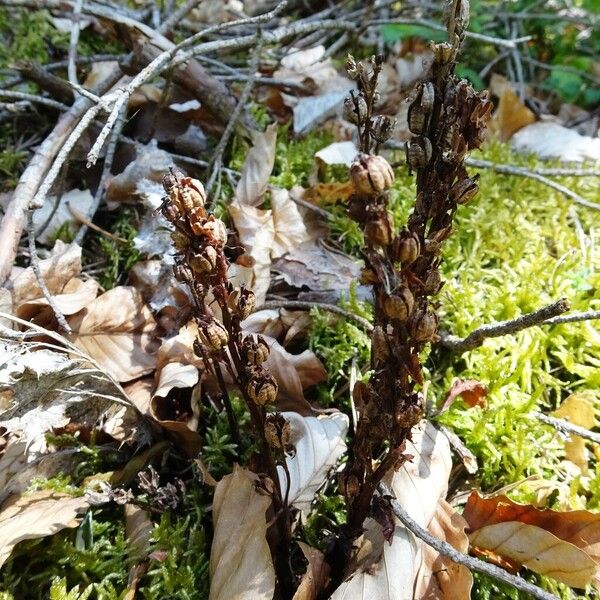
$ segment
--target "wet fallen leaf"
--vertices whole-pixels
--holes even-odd
[[[15,546],[23,540],[41,538],[55,533],[65,528],[73,528],[78,525],[80,515],[89,508],[88,500],[84,497],[75,497],[50,490],[42,490],[22,496],[15,497],[4,504],[0,513],[0,566],[6,561]]]
[[[291,443],[295,449],[295,453],[285,458],[290,476],[288,496],[289,503],[303,512],[307,513],[318,490],[325,482],[329,472],[346,450],[345,438],[349,424],[349,418],[342,413],[316,417],[303,417],[294,412],[283,412],[282,415],[290,425],[291,433]],[[287,488],[287,479],[283,467],[279,466],[278,470],[283,496]]]
[[[485,498],[474,491],[469,498],[463,514],[469,525],[469,537],[473,545],[524,564],[536,572],[546,574],[575,587],[584,587],[593,577],[597,586],[600,581],[600,515],[583,510],[573,511],[542,510],[529,505],[519,504],[502,495]]]
[[[269,497],[257,494],[251,473],[235,465],[233,473],[224,477],[216,486],[213,503],[213,515],[214,535],[211,549],[210,562],[211,583],[209,600],[272,600],[275,590],[275,574],[270,551],[266,538],[267,524],[265,514],[271,503]]]
[[[238,184],[237,184],[235,196],[241,205],[254,206],[261,204],[263,195],[267,188],[268,181],[274,165],[277,134],[277,124],[275,123],[267,127],[264,133],[258,133],[253,136],[253,144],[246,156]]]
[[[572,394],[563,401],[558,409],[553,414],[557,417],[569,421],[575,425],[583,427],[587,429],[592,429],[596,424],[596,420],[594,404],[595,396],[593,392],[584,392]],[[571,435],[569,440],[565,441],[565,455],[567,459],[574,463],[586,474],[588,470],[588,455],[586,447],[586,441],[582,438],[575,435]]]
[[[151,372],[156,367],[156,356],[154,352],[152,334],[156,326],[153,316],[136,289],[132,287],[116,287],[98,297],[81,312],[73,317],[69,318],[69,323],[73,330],[71,341],[95,360],[118,381],[126,382]]]

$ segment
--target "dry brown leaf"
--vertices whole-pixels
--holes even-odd
[[[84,497],[75,497],[50,490],[42,490],[23,496],[15,497],[4,504],[0,513],[0,566],[7,560],[16,544],[24,540],[44,537],[54,534],[62,529],[76,527],[79,523],[79,516],[89,508],[88,500]]]
[[[54,295],[61,293],[69,281],[81,273],[81,247],[76,244],[67,245],[58,239],[49,258],[41,260],[39,264],[42,277],[45,282],[49,292]],[[38,283],[32,267],[28,267],[18,273],[15,277],[11,279],[9,287],[12,293],[13,306],[18,307],[26,301],[44,297]]]
[[[138,560],[146,557],[150,550],[150,540],[153,529],[153,525],[150,519],[147,511],[134,504],[126,503],[124,507],[126,536],[129,554],[130,557]]]
[[[578,393],[572,394],[563,401],[560,406],[553,414],[557,417],[568,421],[578,426],[588,429],[591,429],[597,425],[594,405],[595,397],[594,393],[589,391],[585,391]],[[584,475],[588,473],[588,455],[586,447],[586,441],[582,438],[575,435],[571,435],[569,440],[565,441],[565,454],[566,458],[578,466]]]
[[[63,315],[68,316],[75,314],[81,310],[95,299],[98,291],[98,283],[93,279],[89,279],[85,281],[75,277],[66,284],[60,293],[53,296],[54,302]],[[55,315],[46,298],[45,297],[29,300],[16,307],[16,316],[27,321],[33,322],[43,327],[52,329],[56,319]]]
[[[561,540],[546,530],[517,521],[507,521],[507,522],[486,526],[469,534],[470,541],[473,546],[515,561],[542,575],[553,578],[572,587],[583,588],[590,583],[596,570],[596,564],[584,551],[569,543]]]
[[[250,285],[256,296],[258,306],[264,303],[270,283],[271,250],[273,246],[275,233],[272,210],[262,210],[252,206],[244,206],[236,200],[229,205],[229,212],[237,230],[241,241],[247,252],[254,260],[253,271],[253,280]]]
[[[595,577],[596,586],[600,581],[600,514],[595,514],[584,510],[566,511],[541,510],[532,506],[519,504],[502,495],[485,498],[474,491],[469,498],[463,514],[469,525],[470,530],[476,534],[483,528],[510,523],[518,523],[527,525],[551,534],[555,540],[560,540],[581,549],[597,566],[598,573]],[[574,565],[566,562],[561,566],[568,576],[572,575],[571,570]],[[574,554],[571,548],[565,547],[565,557]],[[563,582],[568,583],[565,578],[555,577]],[[524,563],[518,557],[510,557]],[[535,564],[529,568],[536,571]],[[541,536],[538,531],[535,536]],[[479,539],[479,545],[484,542]]]
[[[275,574],[270,551],[266,538],[267,525],[265,514],[271,503],[269,497],[257,494],[251,473],[235,465],[233,473],[224,477],[216,486],[213,503],[213,515],[214,533],[210,559],[211,586],[208,600],[272,600],[275,590]]]
[[[156,363],[152,337],[156,324],[151,312],[136,289],[132,287],[117,287],[99,296],[77,315],[68,319],[74,333],[70,337],[71,341],[93,358],[118,381],[124,382],[133,380],[154,370]]]
[[[534,113],[522,103],[517,94],[510,87],[506,87],[502,91],[497,109],[490,121],[489,127],[490,131],[496,134],[501,141],[506,141],[512,138],[513,135],[522,128],[535,122],[536,118]]]
[[[246,156],[236,190],[235,197],[242,206],[257,206],[261,204],[274,165],[277,134],[277,124],[273,123],[262,133],[256,133],[253,137],[253,144]]]
[[[308,241],[310,237],[296,203],[290,197],[290,193],[284,189],[271,187],[271,205],[274,228],[274,235],[273,244],[270,254],[272,259],[277,258],[295,249],[303,242]]]
[[[330,568],[323,553],[316,549],[309,546],[302,542],[298,542],[299,546],[308,562],[307,572],[303,575],[299,585],[293,597],[293,600],[316,600],[320,593],[327,585],[329,578]]]
[[[485,399],[488,393],[488,389],[482,382],[475,380],[465,380],[458,379],[454,380],[441,408],[440,412],[447,410],[456,398],[460,396],[470,408],[478,406],[485,406]]]
[[[242,322],[242,327],[244,331],[257,333],[274,338],[281,342],[284,346],[290,342],[298,336],[305,336],[308,332],[312,320],[310,314],[306,311],[292,311],[285,309],[268,309],[266,310],[260,310],[255,312]]]
[[[444,555],[440,554],[430,546],[424,544],[422,563],[415,580],[414,600],[463,600],[470,597],[470,593],[473,582],[473,578],[469,569],[452,561]],[[435,513],[427,528],[430,533],[452,545],[456,550],[468,555],[469,541],[464,529],[468,526],[465,519],[444,499],[440,499]]]
[[[343,183],[336,182],[332,183],[318,183],[304,192],[303,199],[316,205],[346,201],[354,191],[352,183],[348,181]]]

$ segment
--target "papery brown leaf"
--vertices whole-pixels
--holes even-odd
[[[467,567],[457,564],[428,545],[424,544],[422,564],[416,577],[414,600],[462,600],[470,597],[470,593],[473,582],[472,574]],[[427,528],[430,533],[452,545],[456,550],[468,555],[469,541],[464,529],[468,526],[465,519],[444,499],[440,499],[435,513]]]
[[[299,585],[293,597],[293,600],[316,600],[327,584],[329,579],[330,567],[325,558],[324,554],[318,550],[309,546],[302,542],[298,542],[299,546],[308,562],[307,571],[302,577]]]
[[[274,235],[273,246],[271,249],[271,258],[275,259],[295,249],[303,242],[308,241],[310,237],[296,203],[290,197],[290,193],[286,190],[279,188],[271,187],[271,205],[274,227]]]
[[[253,137],[253,145],[247,153],[236,189],[235,197],[242,206],[257,206],[262,203],[263,196],[267,188],[268,181],[274,166],[277,131],[277,124],[274,123],[267,127],[264,133],[256,133]]]
[[[592,429],[597,424],[594,405],[595,399],[594,393],[590,391],[584,391],[578,393],[572,394],[563,401],[560,406],[553,414],[557,417],[568,421],[578,426],[588,429]],[[571,434],[570,439],[565,442],[565,454],[566,458],[578,466],[584,475],[588,473],[588,453],[586,447],[586,441],[581,437]]]
[[[344,183],[319,183],[309,188],[304,192],[303,199],[316,205],[334,203],[341,201],[346,201],[354,191],[352,183],[348,181]]]
[[[129,556],[138,560],[146,557],[149,552],[151,547],[150,542],[153,526],[152,522],[147,511],[134,504],[126,503],[124,507],[126,537],[127,541]]]
[[[144,303],[138,291],[132,287],[117,287],[99,296],[77,315],[68,320],[74,332],[70,337],[71,341],[95,360],[118,381],[127,382],[150,372],[156,367],[156,356],[154,352],[152,334],[155,329],[156,324],[150,310]]]
[[[485,406],[485,399],[488,393],[488,389],[482,382],[475,380],[465,380],[458,379],[454,380],[441,408],[440,412],[447,410],[456,398],[460,396],[470,408],[477,406]]]
[[[271,249],[273,245],[275,232],[271,210],[263,210],[250,206],[243,206],[237,201],[233,201],[229,206],[229,213],[234,223],[246,252],[254,259],[253,272],[253,280],[250,286],[254,292],[259,306],[264,303],[270,283]]]
[[[44,537],[54,534],[62,529],[76,527],[79,523],[79,516],[89,508],[88,500],[84,497],[75,497],[50,490],[41,490],[25,495],[15,497],[4,504],[0,512],[0,567],[8,558],[16,544],[24,540]]]
[[[95,280],[91,279],[84,281],[76,277],[74,277],[66,284],[60,293],[53,296],[53,300],[60,311],[63,315],[68,316],[72,315],[78,312],[93,301],[96,297],[98,289],[98,284]],[[15,312],[16,316],[27,321],[33,322],[43,327],[50,328],[56,321],[55,315],[46,298],[42,297],[26,301],[17,306]]]
[[[250,315],[247,319],[242,322],[243,329],[248,332],[252,332],[271,337],[276,339],[284,346],[293,340],[298,336],[304,336],[308,333],[312,320],[310,314],[306,311],[293,311],[285,309],[269,309],[265,310],[259,310]]]
[[[54,295],[61,293],[69,281],[81,273],[81,247],[76,244],[68,245],[57,239],[50,257],[39,261],[41,275],[50,293]],[[12,293],[13,306],[18,307],[27,301],[42,298],[43,293],[37,282],[35,274],[32,267],[28,267],[17,274],[10,282],[9,287]]]
[[[265,514],[271,503],[267,496],[259,495],[256,491],[251,473],[235,465],[233,473],[224,477],[216,486],[213,503],[213,515],[214,535],[211,549],[210,562],[211,583],[209,600],[272,600],[275,590],[275,574],[270,551],[266,538],[267,525]]]
[[[519,504],[502,495],[485,498],[474,492],[469,496],[463,515],[467,521],[471,532],[469,537],[486,527],[511,523],[526,524],[549,533],[556,539],[561,540],[580,549],[595,562],[598,575],[595,576],[596,583],[600,582],[600,514],[595,514],[585,510],[565,511],[541,510],[529,505]],[[572,575],[571,571],[576,565],[569,564],[570,558],[562,566],[567,575]],[[488,548],[501,554],[500,549]],[[521,562],[518,556],[509,556]],[[574,554],[573,549],[568,549],[569,554]],[[484,544],[482,540],[479,535],[479,544]],[[535,570],[536,562],[534,566],[526,565]],[[535,532],[536,536],[541,536],[540,532]],[[559,580],[567,582],[563,577]],[[582,574],[587,571],[582,568]]]
[[[542,575],[553,578],[572,587],[583,588],[591,581],[596,569],[596,564],[585,552],[574,545],[561,540],[546,530],[517,521],[509,521],[483,527],[468,535],[472,545],[513,560]]]
[[[522,128],[536,121],[536,117],[534,113],[522,103],[517,94],[510,87],[506,87],[501,93],[498,106],[489,124],[489,129],[497,135],[501,141],[507,141],[518,131]]]

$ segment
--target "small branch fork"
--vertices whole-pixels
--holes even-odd
[[[391,492],[384,484],[380,483],[378,489],[383,496],[389,499],[393,513],[409,531],[441,554],[448,557],[454,562],[465,566],[472,571],[479,572],[506,583],[519,590],[530,594],[540,600],[558,600],[558,597],[519,577],[511,574],[497,566],[461,553],[448,543],[431,534],[412,519],[398,501],[393,498]]]
[[[517,333],[527,328],[542,325],[552,325],[600,319],[600,311],[588,311],[563,315],[570,308],[567,300],[563,298],[552,304],[512,320],[498,322],[484,325],[476,329],[464,338],[460,338],[447,334],[441,333],[440,344],[453,352],[460,353],[474,349],[482,345],[486,339]]]
[[[553,427],[558,431],[563,433],[572,434],[591,441],[600,445],[600,434],[589,430],[580,426],[573,424],[566,420],[550,416],[540,412],[532,412],[529,416],[537,419],[544,423]]]

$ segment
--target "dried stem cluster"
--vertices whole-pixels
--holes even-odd
[[[289,425],[279,413],[267,413],[267,405],[273,404],[277,396],[278,384],[264,364],[270,353],[269,345],[260,336],[244,335],[240,323],[253,312],[256,302],[254,292],[245,288],[234,288],[227,278],[229,263],[224,251],[227,241],[227,231],[224,223],[206,210],[206,194],[201,182],[173,169],[164,177],[163,184],[167,195],[160,209],[174,227],[172,238],[177,254],[174,269],[175,278],[189,286],[194,302],[194,319],[198,329],[198,336],[194,343],[194,350],[217,381],[221,392],[220,400],[227,414],[233,438],[240,440],[237,422],[229,399],[226,375],[233,381],[247,407],[260,450],[254,461],[254,471],[263,477],[259,483],[273,500],[271,547],[283,597],[289,597],[293,584],[289,560],[290,536],[290,521],[286,495],[281,492],[290,485],[280,486],[277,468],[279,463],[287,474],[284,453],[289,443]],[[214,301],[220,310],[220,320],[208,306],[209,299]]]
[[[341,487],[348,503],[348,521],[338,545],[347,551],[352,541],[360,534],[378,484],[390,469],[397,468],[408,458],[403,452],[412,428],[422,419],[424,399],[418,388],[424,383],[420,358],[426,344],[437,339],[438,318],[431,300],[443,286],[439,271],[441,244],[451,235],[453,219],[459,205],[467,203],[478,191],[476,179],[469,177],[463,164],[467,151],[480,146],[491,108],[486,95],[475,92],[468,82],[454,76],[456,58],[468,19],[468,3],[458,0],[452,3],[446,19],[450,41],[434,45],[434,61],[427,78],[418,85],[409,110],[409,126],[414,136],[407,146],[407,162],[416,175],[417,194],[414,209],[403,229],[396,233],[388,207],[388,192],[393,180],[393,173],[386,159],[368,152],[389,137],[392,124],[383,117],[373,116],[380,59],[373,56],[369,65],[358,64],[350,57],[347,65],[349,74],[358,83],[358,91],[346,99],[346,111],[358,127],[362,152],[352,164],[350,172],[355,191],[348,204],[349,215],[362,226],[365,238],[363,282],[372,285],[374,298],[374,327],[372,332],[371,377],[369,382],[356,384],[353,395],[359,418],[347,466],[341,480]]]

